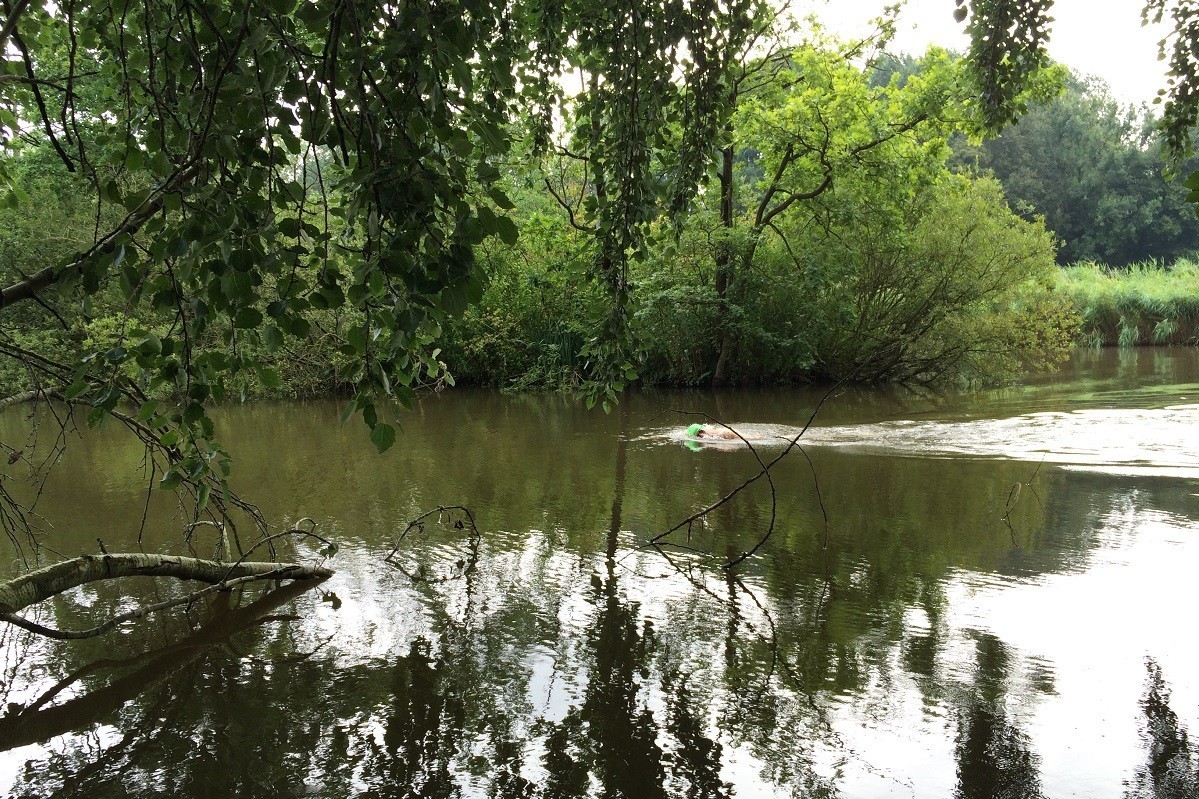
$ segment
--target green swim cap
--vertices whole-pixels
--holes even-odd
[[[703,424],[695,423],[690,425],[687,429],[687,435],[690,437],[697,437],[699,433],[703,430]]]

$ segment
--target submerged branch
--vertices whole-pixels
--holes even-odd
[[[77,672],[25,707],[9,705],[7,714],[0,718],[0,752],[44,741],[94,723],[109,716],[148,688],[198,660],[213,647],[223,644],[235,633],[276,619],[270,612],[300,595],[310,587],[297,582],[266,594],[246,606],[218,613],[185,638],[165,648],[139,656],[134,662],[134,667],[100,687],[74,696],[58,704],[45,706],[54,695],[95,667],[124,666],[128,664],[101,662]]]

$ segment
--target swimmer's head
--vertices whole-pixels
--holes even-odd
[[[703,429],[703,425],[695,422],[688,427],[686,432],[687,436],[694,438],[699,436]]]

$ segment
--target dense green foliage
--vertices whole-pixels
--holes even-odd
[[[1069,297],[1082,316],[1081,340],[1089,345],[1128,346],[1152,344],[1199,344],[1199,264],[1188,260],[1182,260],[1168,266],[1153,262],[1132,265],[1126,269],[1116,270],[1091,263],[1074,265],[1063,270],[1059,282],[1060,290]]]
[[[983,123],[988,130],[994,131],[1017,118],[1027,107],[1020,91],[1022,80],[1048,64],[1044,43],[1048,37],[1052,0],[974,0],[968,4],[963,0],[955,0],[957,20],[964,20],[971,35],[971,44],[968,62]]]
[[[233,388],[241,395],[303,396],[351,390],[373,428],[385,425],[369,404],[364,383],[403,399],[420,384],[460,380],[502,386],[586,386],[603,368],[605,389],[634,378],[652,384],[789,382],[810,379],[996,381],[1010,376],[1016,364],[1039,364],[1061,356],[1068,341],[1069,316],[1048,291],[1053,241],[1009,212],[997,187],[953,177],[945,163],[954,131],[982,129],[969,94],[961,93],[965,64],[934,51],[908,76],[880,84],[877,70],[852,64],[852,51],[824,39],[798,48],[780,45],[766,58],[743,58],[732,74],[737,106],[724,134],[734,155],[717,193],[708,190],[673,224],[646,216],[637,245],[620,244],[625,263],[614,264],[603,240],[611,223],[598,200],[608,193],[585,102],[576,100],[564,107],[576,124],[558,153],[538,156],[536,147],[510,152],[510,165],[487,188],[489,200],[509,209],[505,218],[481,206],[479,220],[494,220],[500,239],[479,240],[460,253],[470,267],[471,294],[447,286],[432,305],[404,301],[408,311],[393,320],[363,287],[353,290],[340,277],[308,286],[296,267],[255,284],[226,271],[196,299],[180,307],[189,292],[162,287],[141,306],[153,270],[134,273],[122,257],[123,282],[98,285],[87,294],[86,310],[61,323],[60,335],[86,363],[90,353],[112,374],[148,393],[148,401],[171,397],[162,364],[180,363],[188,400],[183,423],[203,423],[202,403]],[[316,211],[337,213],[323,182],[346,179],[335,158],[297,159],[294,188]],[[414,349],[398,378],[378,362],[380,345],[404,363],[396,338],[417,312],[428,315],[409,334]],[[355,257],[343,245],[320,256],[318,273],[345,277]],[[281,279],[306,287],[304,300],[266,300]],[[648,170],[664,188],[678,184],[668,178],[677,166],[665,157]],[[164,275],[185,271],[186,254],[168,255]],[[182,333],[189,351],[153,350]],[[228,328],[209,323],[215,308],[234,315]],[[1032,89],[1041,98],[1054,88],[1052,72]],[[229,306],[224,289],[250,292]],[[74,227],[92,228],[86,204]],[[302,242],[319,243],[317,232],[298,229]],[[388,426],[376,433],[380,446],[389,444]],[[186,364],[197,365],[203,379],[192,379]],[[86,381],[75,380],[77,396],[86,396]],[[646,200],[647,210],[670,198]]]
[[[632,267],[629,298],[644,358],[639,374],[643,382],[679,384],[788,382],[813,379],[936,381],[1005,379],[1017,366],[1052,362],[1070,346],[1072,317],[1052,291],[1053,241],[1037,223],[1023,222],[1009,211],[996,184],[954,176],[946,163],[952,131],[977,129],[973,108],[959,92],[964,65],[934,51],[921,65],[920,75],[879,85],[872,70],[855,67],[835,43],[818,42],[746,64],[734,79],[739,105],[729,126],[732,141],[718,185],[682,223],[679,236],[657,236],[646,258]],[[519,244],[494,255],[491,287],[478,307],[452,326],[444,359],[457,378],[498,385],[575,384],[581,378],[577,344],[595,322],[595,298],[574,279],[586,248],[578,208],[564,201],[556,214],[525,194],[511,192],[520,208],[537,208],[518,219],[524,233]],[[554,198],[587,196],[586,172],[568,158],[542,165]]]
[[[1096,261],[1118,266],[1149,259],[1173,259],[1199,249],[1199,220],[1180,186],[1162,179],[1164,142],[1152,119],[1113,100],[1104,84],[1071,77],[1064,93],[1049,102],[1031,107],[1028,114],[997,136],[970,147],[962,137],[955,144],[957,164],[977,172],[990,171],[1001,180],[1010,203],[1028,214],[1043,216],[1046,226],[1061,240],[1058,262]]]

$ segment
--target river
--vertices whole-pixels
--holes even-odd
[[[235,484],[278,530],[299,523],[339,543],[334,577],[314,589],[252,587],[132,623],[101,639],[54,643],[4,625],[0,634],[0,791],[10,796],[617,797],[1194,797],[1199,785],[1199,692],[1199,648],[1191,621],[1199,590],[1199,355],[1194,348],[1081,351],[1061,373],[1000,391],[938,395],[883,389],[636,392],[607,416],[560,397],[453,391],[426,398],[405,416],[395,449],[378,457],[360,421],[340,425],[338,402],[251,405],[221,410],[217,424],[235,460]],[[162,491],[147,498],[141,450],[113,430],[67,434],[68,445],[39,499],[42,559],[135,547],[180,553],[213,554],[212,529],[200,526],[185,544],[179,505]],[[42,623],[75,630],[181,590],[165,581],[80,588],[29,613]],[[687,445],[679,431],[700,418],[703,413],[733,426],[754,444]],[[23,495],[26,463],[48,456],[56,428],[43,414],[38,439],[6,472],[5,489]],[[27,442],[27,412],[12,409],[0,418],[0,441]],[[819,408],[809,428],[764,479],[720,502],[783,451]],[[6,545],[10,573],[36,549],[18,533]],[[316,562],[320,543],[300,540],[287,555]],[[712,504],[716,507],[649,546],[647,542]]]

